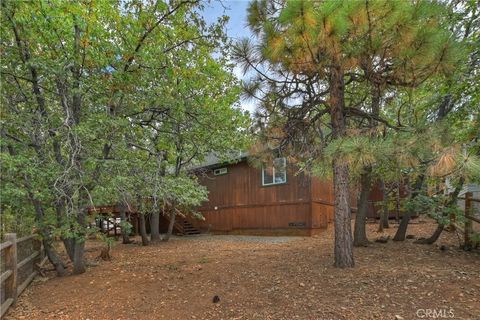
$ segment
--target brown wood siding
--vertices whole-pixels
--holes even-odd
[[[329,221],[330,223],[333,219],[333,214],[334,210],[333,206],[320,203],[316,202],[312,202],[312,206],[311,210],[312,214],[312,228],[327,228]]]
[[[312,202],[312,221],[313,225],[317,224],[321,227],[326,227],[328,223],[333,222],[334,212],[334,194],[333,185],[331,180],[323,179],[316,177],[312,178],[311,194]]]
[[[228,170],[228,174],[217,176],[212,175],[213,170],[209,170],[207,176],[200,178],[201,184],[207,187],[210,192],[208,201],[201,205],[200,210],[206,210],[215,206],[221,206],[256,205],[274,204],[280,202],[305,201],[310,200],[310,196],[309,179],[303,175],[295,176],[289,167],[287,178],[287,183],[278,185],[268,186],[262,186],[261,175],[261,170],[248,165],[249,164],[245,161],[239,163],[227,166]]]
[[[239,229],[269,229],[302,228],[302,226],[289,226],[289,223],[304,223],[306,228],[310,228],[311,224],[308,220],[310,205],[309,203],[296,203],[298,204],[277,205],[253,207],[239,207],[227,208],[214,211],[203,211],[202,213],[206,220],[201,224],[203,229],[207,228],[213,231],[229,231]]]
[[[323,179],[315,176],[312,180],[311,194],[312,202],[312,225],[320,225],[321,227],[325,227],[334,220],[334,206],[335,200],[333,182],[331,179]],[[350,197],[350,203],[353,213],[356,212],[358,193],[356,186],[351,186]]]
[[[248,165],[246,161],[226,166],[228,170],[227,175],[213,176],[213,170],[209,170],[206,176],[200,176],[200,182],[209,189],[209,200],[197,209],[205,216],[205,221],[197,221],[195,224],[204,230],[228,232],[237,229],[288,229],[311,228],[312,224],[310,212],[311,203],[310,179],[302,174],[296,177],[290,166],[287,176],[287,183],[273,186],[262,186],[261,175],[261,170]],[[297,225],[292,227],[292,223]]]

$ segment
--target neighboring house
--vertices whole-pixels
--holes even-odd
[[[209,231],[215,233],[254,234],[265,235],[295,235],[310,236],[321,232],[333,219],[334,198],[332,182],[311,177],[301,173],[297,175],[297,170],[283,158],[277,158],[271,163],[258,168],[249,164],[246,154],[240,154],[233,163],[226,163],[214,157],[209,157],[204,164],[195,168],[201,184],[207,187],[210,198],[197,209],[206,219],[202,221],[188,219],[194,226],[202,231]],[[354,200],[351,205],[356,205]]]
[[[462,210],[465,206],[465,200],[464,200],[466,193],[470,193],[472,194],[472,198],[476,199],[480,199],[480,185],[473,183],[469,183],[464,185],[462,189],[459,193],[458,196],[457,204]],[[476,216],[480,217],[480,203],[478,202],[474,202],[472,203],[473,207],[473,214]],[[451,183],[449,178],[447,178],[445,182],[446,188],[446,193],[448,194],[454,191],[454,188]]]
[[[472,193],[472,197],[477,199],[480,198],[480,185],[472,183],[468,183],[470,184],[466,184],[460,192],[459,195],[459,197],[464,197],[467,192],[468,192]]]
[[[458,199],[457,204],[460,208],[464,209],[465,207],[465,196],[467,192],[471,193],[471,197],[474,199],[480,199],[480,185],[479,185],[471,183],[470,184],[466,184],[459,194],[459,201]],[[472,214],[476,217],[480,218],[480,202],[472,201]]]

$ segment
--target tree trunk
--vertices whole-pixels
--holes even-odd
[[[335,244],[334,248],[335,262],[335,266],[341,268],[354,267],[353,246],[353,242],[351,230],[351,213],[349,201],[349,170],[348,166],[343,160],[336,157],[333,161],[333,174],[335,201],[334,211],[335,217]],[[344,83],[343,74],[339,64],[331,67],[330,82],[330,113],[334,138],[338,139],[345,136],[344,99]]]
[[[159,210],[154,210],[151,216],[150,223],[151,237],[151,241],[153,242],[160,241],[161,239],[159,230],[160,216]]]
[[[350,267],[354,266],[351,226],[351,215],[349,201],[349,179],[348,166],[340,161],[338,160],[334,160],[334,181],[335,203],[335,246],[334,250],[335,254],[335,266],[341,268]]]
[[[380,222],[383,228],[389,228],[389,216],[388,205],[385,205],[384,203],[384,209],[382,210],[383,212],[382,218]],[[385,209],[386,208],[388,209]]]
[[[86,271],[85,264],[84,253],[85,241],[82,239],[76,239],[74,249],[75,247],[74,253],[73,270],[73,274],[80,274],[85,272]]]
[[[62,241],[64,245],[65,249],[70,260],[72,263],[74,260],[74,253],[75,249],[74,247],[75,243],[75,239],[71,238],[63,238],[62,236]]]
[[[443,98],[442,102],[438,108],[437,117],[435,120],[437,122],[441,121],[452,109],[451,107],[452,103],[452,95],[448,93]],[[420,243],[431,244],[438,240],[443,231],[443,229],[446,227],[441,224],[438,224],[437,228],[430,238],[423,240],[419,240],[415,243]],[[463,186],[464,181],[463,177],[460,179],[459,186],[456,187],[450,199],[452,205],[455,202]],[[405,241],[405,235],[407,227],[405,227],[405,231],[403,233],[403,240],[400,234],[398,238]],[[418,189],[418,191],[423,183],[424,177],[423,174],[418,177],[422,179],[421,180],[420,186]],[[415,191],[412,195],[412,199],[419,193]],[[399,229],[393,240],[397,237],[398,231],[400,231],[400,226]]]
[[[379,228],[378,231],[382,233],[384,228],[389,228],[389,216],[388,199],[388,195],[387,190],[385,184],[383,180],[381,180],[381,184],[382,196],[383,199],[382,204],[382,210],[380,216],[379,224]]]
[[[65,250],[71,262],[73,262],[74,258],[74,239],[72,238],[67,238],[63,236],[62,235],[61,239],[64,245]],[[57,227],[58,229],[62,228],[61,222],[62,216],[64,213],[64,208],[60,200],[57,200],[56,205],[55,203],[55,208],[57,219]]]
[[[160,177],[164,177],[166,173],[166,167],[167,153],[156,149],[157,153],[156,155],[157,165],[157,171],[155,179],[154,198],[154,203],[153,210],[150,221],[150,238],[152,242],[156,242],[161,240],[159,229],[160,217],[160,207],[158,204],[157,194],[158,190],[158,186]]]
[[[126,206],[122,203],[121,203],[117,206],[119,206],[120,217],[122,224],[121,222],[122,241],[123,244],[127,244],[131,243],[131,241],[129,237],[129,232],[128,228],[126,228],[125,224],[127,223],[126,212]]]
[[[149,243],[148,235],[147,234],[146,229],[145,214],[141,213],[139,213],[140,223],[140,233],[142,240],[142,244],[143,246],[147,246]]]
[[[50,231],[47,226],[46,227],[43,220],[44,218],[44,212],[43,208],[41,204],[33,195],[30,191],[28,194],[31,201],[34,207],[36,216],[35,217],[37,222],[39,226],[39,232],[43,238],[43,242],[46,253],[48,258],[50,262],[54,267],[56,271],[58,276],[64,276],[66,272],[65,267],[63,263],[57,253],[55,249],[51,244],[51,240]]]
[[[411,218],[412,213],[411,211],[407,211],[403,216],[400,222],[400,224],[394,237],[392,240],[395,241],[404,241],[406,237],[406,234],[409,222]]]
[[[169,224],[168,228],[167,233],[163,239],[163,241],[169,241],[169,239],[173,232],[173,228],[175,223],[176,213],[175,215],[175,210],[176,209],[172,208],[169,217]]]
[[[395,207],[396,205],[395,219],[397,223],[399,221],[400,203],[400,193],[401,183],[399,180],[398,183],[396,191],[396,200]]]
[[[366,246],[370,243],[369,242],[366,233],[366,220],[368,209],[368,200],[371,188],[371,167],[367,167],[361,175],[360,181],[361,187],[358,203],[358,208],[355,221],[354,234],[354,240],[353,245],[357,247]]]
[[[429,238],[425,239],[420,239],[416,241],[415,242],[415,243],[420,244],[432,244],[436,242],[443,231],[445,226],[442,224],[438,224],[437,228],[436,229],[432,235]]]
[[[82,232],[81,237],[77,237],[75,240],[74,251],[73,270],[73,274],[80,274],[86,271],[84,255],[85,239],[82,237],[86,235]],[[85,210],[78,210],[77,220],[81,228],[86,228],[86,223],[85,218],[86,212]]]
[[[50,262],[54,267],[58,276],[64,276],[66,273],[65,267],[59,256],[57,254],[55,250],[52,246],[48,239],[44,239],[43,242],[44,249]]]
[[[392,240],[395,241],[404,241],[406,237],[406,234],[409,222],[413,214],[412,210],[408,210],[403,216],[401,220],[400,224],[394,237]],[[413,200],[419,193],[423,185],[424,180],[425,176],[423,174],[419,176],[418,175],[415,185],[414,189],[411,194],[410,196],[410,200]]]
[[[428,238],[415,241],[415,243],[422,244],[432,244],[436,242],[445,228],[445,225],[439,223],[436,229],[432,235]],[[450,198],[446,206],[449,207],[456,204],[457,199],[458,195],[462,189],[463,187],[464,181],[464,177],[460,178],[459,184],[450,195]],[[442,215],[446,217],[446,214]]]
[[[384,211],[382,210],[380,211],[379,220],[379,226],[377,230],[378,233],[379,231],[379,233],[384,231],[383,223],[382,222],[384,218],[383,219],[384,213]]]

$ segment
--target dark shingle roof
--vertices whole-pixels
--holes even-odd
[[[208,154],[201,163],[195,164],[189,170],[194,170],[204,168],[213,167],[218,165],[232,163],[237,162],[244,159],[248,157],[248,152],[244,151],[239,151],[237,152],[231,152],[230,154],[219,156],[217,154],[213,153]]]

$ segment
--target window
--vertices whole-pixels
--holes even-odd
[[[286,158],[277,158],[273,160],[273,165],[269,166],[263,166],[262,171],[262,185],[265,186],[286,183],[287,181]]]
[[[222,175],[227,174],[228,171],[226,167],[224,168],[219,168],[214,170],[214,175]]]

